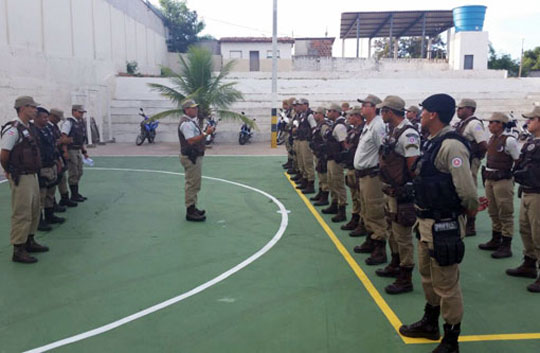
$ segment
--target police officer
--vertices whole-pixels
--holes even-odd
[[[462,99],[457,107],[457,115],[460,120],[460,122],[456,124],[455,128],[457,132],[469,141],[471,149],[471,170],[474,183],[477,185],[477,177],[481,162],[485,156],[487,151],[487,135],[482,121],[474,115],[477,105],[475,101],[471,99]],[[467,217],[466,236],[472,236],[476,235],[475,224],[475,217]]]
[[[317,206],[328,205],[329,203],[328,199],[329,191],[327,169],[327,164],[326,145],[324,140],[324,136],[330,128],[329,122],[326,118],[326,109],[323,107],[318,107],[314,112],[314,117],[317,123],[316,127],[312,130],[312,139],[310,143],[310,147],[314,156],[314,160],[316,168],[319,184],[319,189],[317,194],[310,198],[311,201],[315,201],[313,204]]]
[[[347,117],[347,114],[348,112],[351,108],[348,102],[342,102],[341,105],[341,115],[345,117]]]
[[[350,230],[349,236],[356,237],[366,235],[364,223],[361,217],[361,207],[359,183],[354,166],[354,157],[360,136],[361,133],[365,124],[361,114],[361,106],[356,106],[347,111],[347,122],[351,127],[348,132],[344,144],[344,149],[342,153],[341,163],[346,170],[345,173],[345,183],[348,187],[351,195],[352,207],[351,214],[351,220],[346,224],[341,226],[341,230]]]
[[[312,129],[316,127],[316,122],[313,113],[309,107],[309,101],[303,98],[298,101],[298,110],[300,114],[298,121],[298,126],[296,129],[296,137],[295,144],[297,144],[297,156],[302,178],[298,180],[299,184],[296,188],[301,190],[305,194],[315,193],[314,185],[315,175],[313,155],[310,149],[309,144],[311,137]]]
[[[540,266],[540,107],[536,106],[531,113],[522,114],[528,121],[528,130],[534,137],[525,143],[521,150],[521,154],[514,171],[514,178],[520,185],[521,200],[519,221],[520,227],[520,232],[524,248],[524,261],[520,266],[514,269],[509,269],[505,272],[511,276],[530,278],[536,278],[537,274],[536,265]],[[531,292],[540,293],[540,275],[533,284],[527,285],[527,290]]]
[[[397,96],[388,96],[378,105],[384,122],[388,124],[389,131],[379,152],[380,179],[384,184],[383,191],[385,195],[387,220],[390,225],[389,244],[392,259],[389,265],[382,269],[377,270],[376,274],[383,277],[397,277],[395,282],[386,287],[385,291],[390,294],[398,294],[413,291],[412,276],[412,271],[414,267],[414,250],[412,236],[412,227],[416,221],[416,216],[413,201],[412,176],[412,166],[420,154],[420,137],[418,132],[411,122],[404,117],[405,111],[405,101]]]
[[[328,119],[332,121],[332,128],[328,130],[325,136],[327,155],[327,159],[328,179],[332,201],[331,205],[327,208],[321,211],[326,214],[336,214],[330,219],[334,222],[342,222],[346,220],[346,207],[347,195],[345,187],[344,172],[343,167],[340,163],[341,152],[344,148],[344,142],[347,136],[347,126],[346,119],[341,114],[341,107],[333,102],[328,108],[327,115]]]
[[[198,104],[193,100],[189,99],[182,103],[184,114],[180,120],[178,131],[181,152],[180,156],[180,160],[185,172],[185,194],[186,220],[191,221],[205,221],[206,217],[205,210],[200,210],[196,207],[197,199],[197,195],[201,188],[202,168],[202,157],[204,156],[206,135],[214,132],[214,127],[209,127],[206,132],[201,131],[198,121]]]
[[[303,174],[303,162],[300,158],[298,138],[297,134],[297,130],[301,116],[303,106],[295,99],[292,105],[293,108],[292,113],[292,118],[290,121],[291,126],[290,133],[290,140],[292,148],[293,158],[293,169],[292,173],[288,172],[290,174],[295,174],[291,179],[299,184],[304,177]]]
[[[79,193],[79,185],[83,172],[83,167],[82,156],[88,159],[88,154],[84,144],[86,133],[86,128],[84,125],[83,117],[86,111],[83,105],[74,104],[76,105],[72,105],[72,117],[67,118],[63,124],[61,130],[62,134],[72,139],[72,142],[68,144],[67,148],[68,152],[68,170],[69,174],[68,181],[71,194],[71,201],[84,202],[87,198],[83,196]]]
[[[361,216],[364,221],[369,234],[365,242],[361,245],[354,248],[354,252],[359,253],[371,253],[370,257],[365,260],[366,264],[371,265],[386,263],[387,259],[385,247],[387,238],[387,225],[384,210],[385,204],[384,195],[382,191],[382,183],[378,176],[379,174],[379,150],[386,134],[386,130],[384,122],[379,114],[379,110],[376,106],[382,101],[376,95],[368,95],[366,98],[357,100],[362,104],[362,115],[366,122],[359,140],[358,146],[355,153],[354,160],[354,165],[359,181],[359,186],[361,202]]]
[[[53,195],[53,200],[55,204],[54,209],[55,212],[62,212],[66,210],[64,206],[71,207],[76,207],[78,203],[69,199],[69,193],[67,181],[67,162],[69,158],[67,145],[72,142],[72,138],[66,136],[61,133],[61,129],[58,125],[61,121],[65,120],[63,111],[57,108],[51,108],[49,116],[49,124],[52,130],[56,140],[58,154],[60,155],[61,168],[59,176],[58,187],[61,198],[58,206]]]
[[[482,167],[482,180],[484,181],[486,196],[489,202],[488,207],[488,212],[492,222],[492,236],[491,240],[483,244],[479,244],[479,248],[483,250],[496,250],[490,255],[494,258],[504,258],[512,256],[511,247],[514,225],[514,186],[512,172],[514,161],[518,159],[520,154],[518,140],[510,133],[506,132],[506,125],[509,121],[508,115],[499,112],[495,112],[490,116],[488,128],[492,135],[488,143],[487,158],[487,167]]]
[[[284,132],[284,139],[286,148],[288,155],[287,162],[283,164],[282,163],[282,167],[287,170],[293,167],[293,162],[292,155],[290,150],[289,135],[289,130],[286,125]],[[292,109],[292,105],[289,103],[289,99],[284,99],[282,102],[282,112],[286,117],[290,119],[290,113]]]
[[[423,153],[418,162],[414,181],[415,203],[419,225],[420,237],[418,244],[418,258],[419,270],[426,299],[425,313],[421,320],[410,325],[402,325],[399,330],[402,335],[409,337],[420,337],[436,340],[440,337],[438,319],[441,312],[444,320],[444,336],[441,343],[433,352],[459,352],[458,339],[463,312],[463,302],[459,279],[459,265],[464,254],[464,246],[463,242],[465,221],[464,213],[473,216],[477,211],[478,203],[475,185],[473,181],[469,163],[470,153],[466,140],[448,125],[455,113],[455,100],[447,94],[436,94],[425,99],[422,103],[423,110],[421,117],[422,127],[427,128],[431,134],[423,147]]]
[[[50,248],[37,243],[34,238],[40,218],[39,185],[37,177],[37,173],[41,167],[40,155],[36,139],[30,128],[30,120],[36,118],[38,104],[29,96],[17,97],[14,106],[19,117],[3,126],[0,133],[1,141],[0,162],[8,178],[11,190],[11,206],[12,210],[11,223],[10,241],[14,248],[12,261],[23,263],[34,263],[39,261],[28,253],[45,252]]]
[[[412,105],[405,109],[406,114],[406,118],[412,123],[415,128],[417,128],[417,132],[421,130],[420,116],[419,115],[420,111],[418,107],[416,105]]]
[[[55,186],[58,178],[59,156],[57,151],[56,140],[48,121],[49,113],[45,108],[38,107],[38,112],[36,117],[32,126],[36,135],[40,152],[42,166],[38,174],[38,178],[40,187],[40,208],[45,213],[41,215],[38,230],[49,231],[53,228],[49,225],[63,223],[65,219],[54,215],[54,200]]]

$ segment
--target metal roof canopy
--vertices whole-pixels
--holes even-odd
[[[439,34],[454,26],[452,10],[421,10],[419,11],[397,11],[375,12],[346,12],[341,14],[341,24],[340,39],[359,38],[404,37],[423,36],[434,37]]]

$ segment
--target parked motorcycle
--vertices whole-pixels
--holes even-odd
[[[242,145],[247,144],[245,143],[249,142],[253,135],[253,132],[251,131],[251,127],[248,124],[244,123],[241,127],[239,135],[239,144]],[[245,112],[241,112],[241,114],[245,116]],[[257,119],[253,119],[254,122]]]
[[[143,117],[143,121],[140,124],[140,133],[136,139],[136,145],[142,145],[146,138],[149,143],[153,143],[155,139],[156,134],[156,130],[159,124],[159,121],[152,121],[144,112],[143,108],[140,108],[140,112],[139,115]]]
[[[277,144],[280,145],[284,143],[285,141],[286,131],[286,127],[289,122],[289,119],[283,110],[280,110],[279,117],[280,118],[277,125]]]
[[[213,143],[216,135],[216,128],[219,121],[221,121],[221,118],[216,121],[211,115],[210,117],[206,119],[207,121],[203,131],[206,132],[209,127],[214,127],[214,132],[210,133],[212,134],[207,134],[205,143],[207,144],[205,145],[209,145]]]

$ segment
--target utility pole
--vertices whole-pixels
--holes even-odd
[[[271,118],[271,148],[277,148],[277,0],[273,0],[273,24],[272,47],[272,95]]]
[[[523,56],[524,50],[523,52],[524,42],[524,38],[522,38],[522,45],[521,52],[520,63],[519,67],[518,78],[521,77],[522,71],[522,66]]]

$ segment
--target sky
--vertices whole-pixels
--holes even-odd
[[[516,0],[509,2],[498,0],[467,1],[399,0],[381,0],[373,2],[367,2],[356,0],[339,0],[325,1],[303,0],[278,0],[278,36],[301,37],[335,37],[333,56],[342,56],[342,41],[339,37],[341,16],[342,12],[405,10],[450,10],[455,7],[466,5],[482,5],[487,6],[484,28],[489,34],[489,39],[498,54],[510,54],[515,60],[520,58],[522,46],[526,50],[540,46],[540,0]],[[209,34],[218,39],[222,37],[270,37],[272,33],[272,18],[273,0],[186,0],[188,8],[197,12],[199,18],[207,24],[202,34]],[[356,56],[356,39],[347,39],[345,43],[345,56]],[[367,56],[367,38],[363,43],[360,52],[361,56]],[[160,0],[150,0],[153,4],[158,5]],[[442,33],[442,37],[446,42],[446,34]]]

